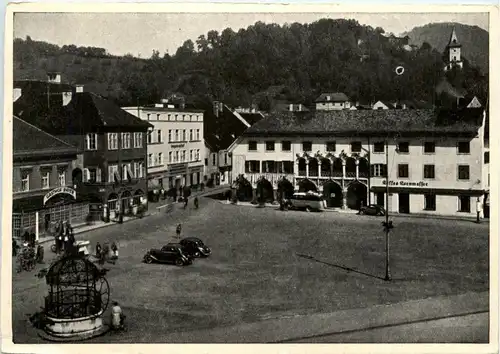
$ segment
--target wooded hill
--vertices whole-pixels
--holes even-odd
[[[295,23],[282,26],[260,22],[236,32],[228,28],[220,33],[213,31],[199,37],[196,41],[186,40],[173,56],[154,51],[149,59],[135,58],[131,55],[111,56],[102,48],[90,48],[71,46],[60,46],[27,39],[14,39],[14,79],[36,79],[45,80],[47,71],[60,71],[65,82],[84,84],[87,90],[99,93],[115,100],[121,105],[129,105],[153,103],[173,93],[180,93],[186,96],[188,104],[221,100],[232,106],[248,106],[253,103],[266,110],[274,99],[310,104],[322,92],[344,92],[353,100],[364,101],[410,99],[432,101],[434,88],[443,76],[443,55],[426,42],[410,51],[397,40],[390,40],[381,28],[360,25],[357,21],[323,19],[310,24]],[[484,98],[487,91],[487,77],[466,61],[459,83],[466,89]],[[405,75],[397,76],[393,70],[400,65],[405,67]]]

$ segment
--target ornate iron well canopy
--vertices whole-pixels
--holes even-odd
[[[41,335],[47,339],[61,341],[70,341],[87,339],[104,333],[107,329],[102,320],[102,316],[109,303],[109,285],[102,270],[83,256],[77,255],[67,255],[51,264],[46,276],[46,281],[50,291],[45,298],[44,314],[47,321],[44,328],[45,335]]]

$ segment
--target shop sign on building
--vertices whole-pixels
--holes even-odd
[[[71,195],[75,200],[76,198],[76,192],[74,189],[67,187],[59,187],[52,190],[45,195],[43,199],[43,204],[45,205],[47,201],[56,195],[61,194],[67,194]]]
[[[389,182],[389,186],[394,187],[420,187],[420,188],[424,187],[428,187],[428,183],[423,181],[404,181],[406,180],[396,181],[390,180]],[[383,180],[382,184],[386,185],[387,184],[386,180]]]

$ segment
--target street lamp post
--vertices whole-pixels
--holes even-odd
[[[390,281],[391,279],[389,259],[390,259],[389,235],[390,230],[392,227],[392,223],[393,222],[389,223],[389,169],[388,138],[386,141],[386,200],[385,223],[383,223],[385,231],[385,246],[386,250],[385,269],[385,276],[384,281]]]

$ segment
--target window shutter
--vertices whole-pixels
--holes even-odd
[[[375,176],[375,173],[374,169],[375,171],[375,167],[376,166],[372,165],[370,167],[370,176],[373,177]]]
[[[90,173],[88,169],[86,168],[84,168],[83,175],[83,180],[84,182],[88,182],[90,178]]]
[[[102,181],[101,178],[102,178],[101,175],[101,169],[98,167],[96,170],[96,180],[97,182],[101,182]]]

